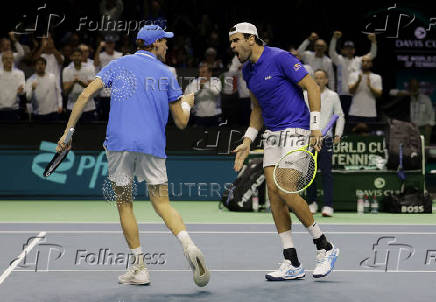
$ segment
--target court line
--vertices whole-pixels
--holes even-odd
[[[29,245],[22,251],[19,255],[9,266],[3,273],[0,277],[0,284],[2,284],[6,278],[10,275],[12,271],[14,271],[17,265],[23,260],[27,253],[28,253],[32,250],[34,246],[38,244],[41,239],[45,237],[46,233],[47,232],[41,232],[34,238],[33,238]]]
[[[342,235],[378,235],[382,234],[401,235],[436,235],[436,232],[412,232],[390,231],[386,231],[351,231],[347,232],[333,231],[328,231],[324,232],[325,234]],[[90,231],[82,230],[49,230],[50,234],[122,234],[122,231],[114,231],[94,230]],[[190,234],[229,234],[227,235],[236,234],[277,234],[277,231],[189,231]],[[8,231],[0,231],[0,234],[26,234],[36,232],[34,231],[26,230],[22,230],[14,231],[10,230]],[[171,231],[140,231],[139,234],[171,234]],[[307,234],[307,231],[296,231],[292,234]]]
[[[78,221],[46,221],[42,222],[22,221],[0,221],[0,225],[3,224],[58,224],[62,225],[69,224],[109,224],[120,225],[119,220],[118,222],[112,221],[90,222]],[[436,226],[436,222],[432,224],[408,223],[409,222],[399,223],[337,223],[319,222],[320,225],[335,225],[354,226]],[[261,223],[257,222],[256,223],[250,222],[216,222],[212,223],[192,222],[185,222],[186,225],[274,225],[274,223],[270,222]],[[164,225],[164,223],[160,221],[154,222],[138,222],[138,225],[148,225],[152,224],[159,225]],[[297,221],[292,223],[296,225],[301,225],[301,222]]]
[[[429,271],[423,270],[415,270],[411,271],[405,270],[394,271],[374,270],[345,270],[335,269],[334,272],[355,273],[436,273],[436,270]],[[36,272],[48,273],[53,272],[125,272],[125,270],[78,270],[80,269],[74,270],[64,270],[60,269],[58,270],[41,270]],[[208,271],[215,272],[261,272],[272,271],[273,269],[268,270],[268,269],[235,270],[217,269],[212,269]],[[166,270],[147,270],[150,272],[191,272],[191,270],[185,269],[170,269]],[[35,273],[35,270],[23,270],[14,270],[14,272],[31,272]],[[304,270],[308,272],[312,272],[314,270]]]

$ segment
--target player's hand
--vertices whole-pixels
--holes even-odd
[[[182,101],[183,101],[187,102],[192,108],[194,105],[194,93],[191,93],[183,95]]]
[[[336,144],[340,143],[341,137],[339,136],[335,136],[333,142],[335,144]]]
[[[64,142],[68,132],[66,131],[63,136],[59,139],[56,149],[56,152],[61,152],[66,150],[70,150],[71,148],[72,139],[68,144],[65,144]]]
[[[102,48],[106,46],[106,45],[105,41],[101,41],[99,45],[100,48]]]
[[[333,36],[333,38],[338,39],[340,39],[342,35],[342,32],[338,31],[334,31]]]
[[[310,140],[310,144],[315,150],[319,152],[321,150],[322,142],[322,134],[320,130],[312,130],[311,133]]]
[[[317,33],[313,32],[312,32],[308,39],[311,41],[314,41],[318,39],[319,37]]]
[[[247,157],[249,155],[250,149],[250,145],[249,140],[245,140],[243,144],[238,145],[236,149],[231,152],[236,153],[236,156],[234,165],[234,169],[237,173],[238,172],[242,169],[244,161]]]
[[[37,83],[36,81],[32,83],[32,90],[36,89],[37,85],[38,87],[38,81]]]
[[[63,111],[63,108],[61,107],[59,107],[57,111],[60,115]]]
[[[372,33],[368,34],[368,39],[373,43],[377,42],[376,41],[376,35],[375,33]]]

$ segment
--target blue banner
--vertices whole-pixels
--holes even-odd
[[[102,187],[107,177],[107,159],[104,151],[70,151],[67,157],[52,175],[46,178],[42,174],[46,166],[53,157],[56,144],[42,140],[39,151],[0,151],[0,163],[4,171],[0,175],[0,199],[12,199],[16,198],[27,199],[103,199]],[[224,189],[236,178],[236,174],[233,170],[233,157],[223,156],[170,156],[166,162],[169,182],[168,187],[170,200],[219,200]],[[148,193],[143,182],[137,188],[138,195],[136,199],[148,199]]]

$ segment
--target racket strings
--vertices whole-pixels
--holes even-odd
[[[308,153],[304,151],[299,150],[292,152],[280,160],[275,170],[275,176],[277,184],[283,191],[291,193],[295,193],[302,190],[308,186],[312,180],[314,176],[316,168],[314,157]]]

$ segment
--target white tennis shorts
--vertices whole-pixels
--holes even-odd
[[[281,158],[290,151],[298,149],[308,144],[311,132],[312,131],[308,130],[297,128],[289,128],[279,131],[272,131],[266,130],[263,136],[264,148],[264,154],[263,167],[273,166],[276,165]],[[301,172],[305,171],[307,168],[307,158],[302,152],[295,152],[289,159],[293,164],[287,168],[295,169]]]
[[[165,158],[159,158],[151,155],[138,152],[124,151],[106,151],[108,162],[108,171],[109,179],[115,182],[117,186],[126,186],[136,176],[138,182],[146,181],[147,184],[154,185],[168,183],[165,161]]]

